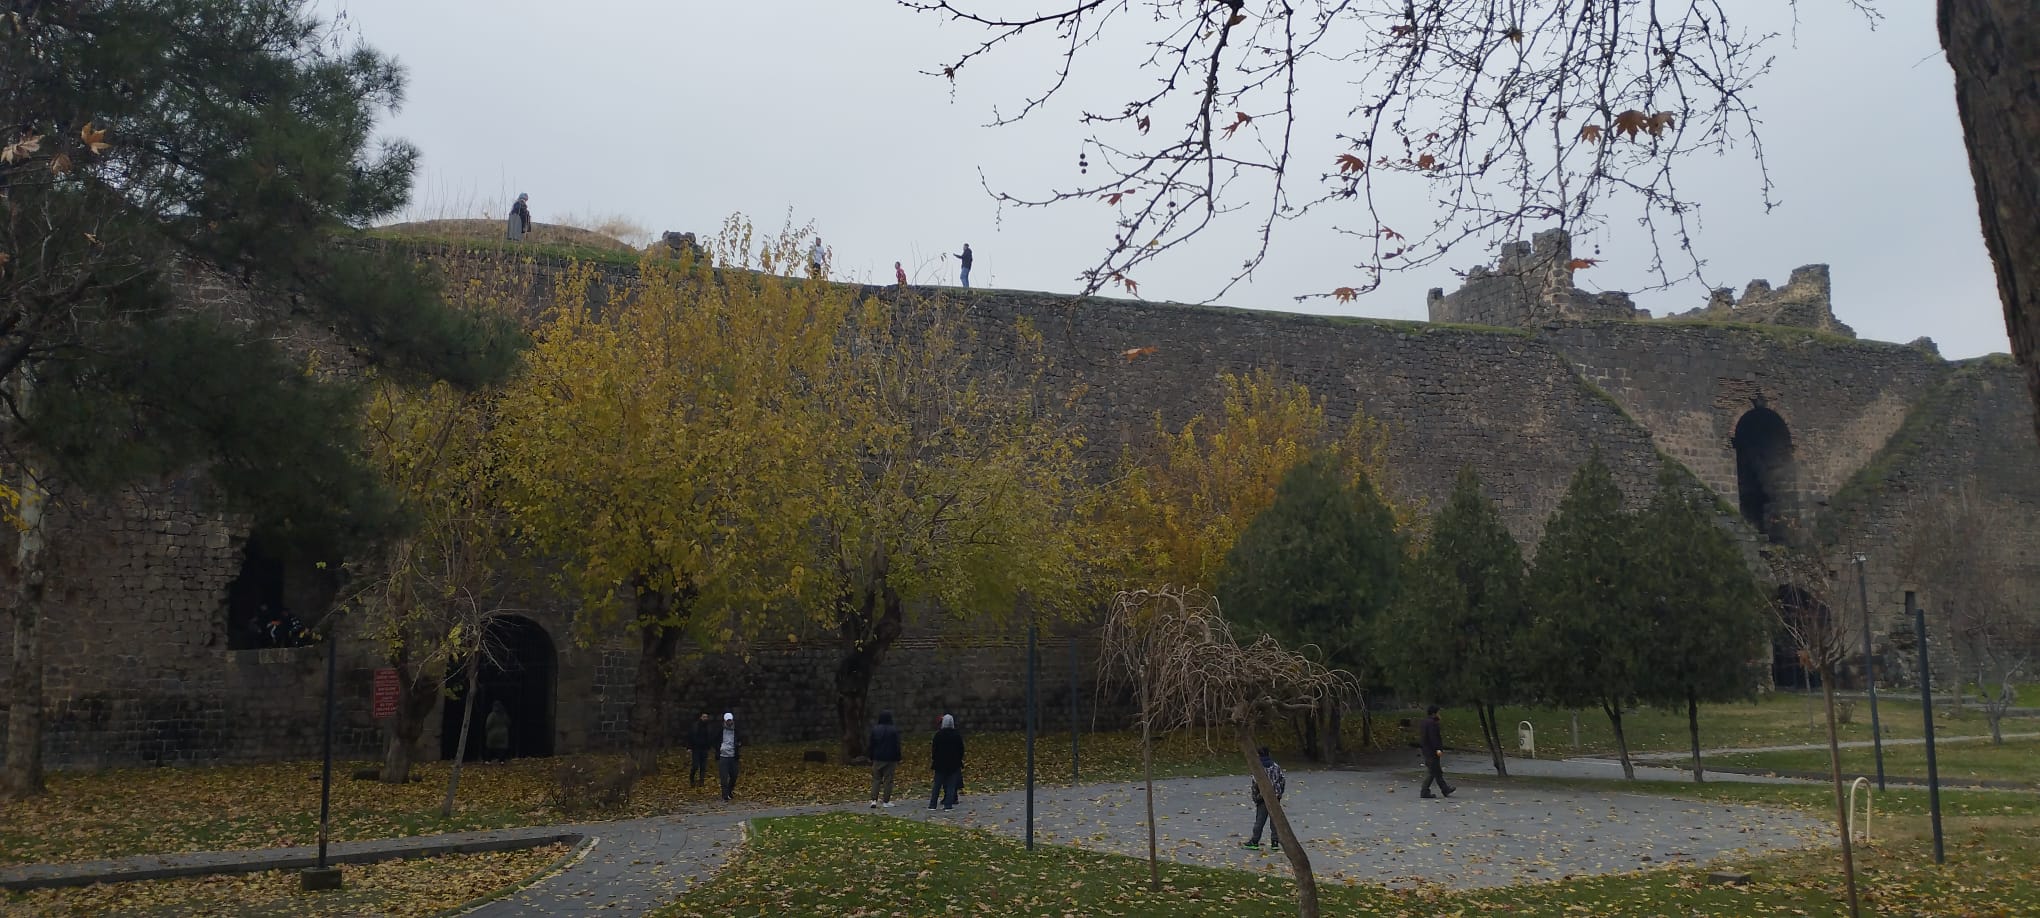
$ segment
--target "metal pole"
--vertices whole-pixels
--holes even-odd
[[[325,637],[327,648],[327,668],[325,694],[325,717],[323,737],[323,758],[318,858],[317,868],[323,870],[328,866],[328,848],[330,817],[330,795],[332,779],[333,743],[335,724],[335,675],[337,667],[337,636],[329,615]]]
[[[1859,553],[1852,557],[1858,570],[1863,626],[1865,679],[1867,683],[1878,789],[1880,793],[1885,791],[1885,772],[1881,741],[1881,728],[1878,705],[1877,684],[1867,592],[1866,555]]]
[[[1924,734],[1930,798],[1930,810],[1934,841],[1934,860],[1937,865],[1945,863],[1944,845],[1935,744],[1932,693],[1925,611],[1915,605],[1915,593],[1907,590],[1904,597],[1907,609],[1912,612],[1919,651],[1921,689],[1925,725]]]
[[[1072,633],[1069,639],[1069,663],[1070,721],[1072,756],[1072,780],[1073,784],[1080,780],[1079,713],[1078,651],[1076,634]]]
[[[1037,626],[1030,621],[1027,647],[1026,724],[1026,848],[1031,851],[1034,846],[1035,806],[1035,747],[1037,710],[1036,697],[1036,675],[1037,661],[1036,654]]]

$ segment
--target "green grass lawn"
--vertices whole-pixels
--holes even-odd
[[[1018,841],[989,833],[861,814],[831,814],[759,821],[744,851],[717,877],[659,913],[663,918],[826,914],[843,916],[979,914],[1049,916],[1293,915],[1294,888],[1286,876],[1164,863],[1160,890],[1149,889],[1146,861],[1047,844],[1028,852]],[[1836,914],[1841,899],[1838,858],[1832,849],[1777,854],[1739,865],[1755,875],[1749,887],[1709,886],[1702,868],[1679,868],[1472,892],[1437,890],[1396,891],[1372,886],[1320,883],[1326,915],[1711,916]],[[1859,875],[1868,915],[2033,915],[2040,906],[2040,801],[2025,795],[1959,792],[1947,794],[1949,865],[1936,869],[1927,857],[1923,794],[1895,793],[1880,799],[1879,842],[1859,853]],[[1713,800],[1793,806],[1831,814],[1832,798],[1826,788],[1733,785],[1625,784],[1622,789]]]
[[[1775,693],[1757,701],[1704,705],[1699,709],[1702,748],[1738,748],[1827,742],[1824,715],[1819,697],[1808,698],[1795,694]],[[1667,710],[1644,707],[1624,716],[1624,728],[1632,754],[1691,751],[1685,709]],[[1515,754],[1517,723],[1528,719],[1536,728],[1539,757],[1556,758],[1574,754],[1569,711],[1547,708],[1503,707],[1497,711],[1508,752]],[[1880,697],[1880,723],[1888,739],[1922,736],[1924,726],[1918,701]],[[1582,754],[1613,754],[1616,750],[1610,720],[1598,708],[1579,712]],[[1448,709],[1442,712],[1447,745],[1472,749],[1481,746],[1477,714],[1471,709]],[[1957,714],[1937,705],[1936,731],[1943,735],[1987,735],[1989,725],[1974,705]],[[1872,739],[1868,706],[1858,702],[1848,723],[1840,724],[1841,741]],[[2040,731],[2040,720],[2007,720],[2006,732]],[[1390,723],[1412,714],[1390,714]]]
[[[1985,741],[1936,745],[1938,775],[1945,783],[1972,780],[2016,781],[2040,787],[2040,740],[2008,740],[2002,747]],[[1766,771],[1827,772],[1829,765],[1827,750],[1814,750],[1741,754],[1707,758],[1709,766]],[[1886,746],[1884,754],[1886,776],[1901,776],[1925,779],[1927,772],[1924,745]],[[1840,750],[1843,773],[1871,775],[1876,772],[1873,748],[1844,748]]]

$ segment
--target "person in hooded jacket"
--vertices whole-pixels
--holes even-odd
[[[527,193],[520,193],[512,207],[506,224],[506,238],[510,241],[521,241],[530,232],[532,225],[531,215],[528,204],[529,197]]]
[[[931,764],[934,775],[934,787],[930,798],[929,809],[935,809],[939,798],[944,810],[954,809],[961,786],[965,751],[964,743],[956,727],[953,715],[945,714],[941,720],[941,726],[933,738]]]
[[[703,786],[709,771],[708,761],[711,753],[716,747],[719,739],[718,732],[708,712],[700,712],[698,719],[691,727],[686,739],[686,743],[691,753],[690,786]]]
[[[888,710],[880,712],[876,725],[871,728],[868,745],[872,768],[872,790],[870,808],[892,808],[894,804],[891,799],[894,787],[896,769],[903,756],[900,730],[895,726],[892,712]]]

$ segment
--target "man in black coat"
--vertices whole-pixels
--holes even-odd
[[[686,743],[691,753],[690,786],[703,786],[709,770],[708,762],[710,754],[715,748],[719,739],[716,728],[708,712],[701,712],[686,737]]]
[[[873,771],[870,808],[893,807],[892,796],[896,769],[903,756],[900,730],[894,724],[892,712],[888,710],[880,712],[877,722],[870,730],[868,748]]]
[[[941,727],[933,738],[931,764],[934,775],[934,786],[930,799],[929,809],[935,809],[939,797],[945,810],[954,809],[961,786],[964,757],[964,744],[952,715],[944,714],[941,721]]]
[[[1427,708],[1427,715],[1420,723],[1420,733],[1419,744],[1427,771],[1427,775],[1421,789],[1420,798],[1429,799],[1436,798],[1431,789],[1434,782],[1446,798],[1450,796],[1455,790],[1446,780],[1442,770],[1442,732],[1438,706],[1432,705]]]

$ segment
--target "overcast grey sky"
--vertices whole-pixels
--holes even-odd
[[[500,216],[518,191],[531,193],[535,219],[621,214],[649,230],[711,231],[733,210],[775,230],[788,210],[815,223],[848,277],[889,282],[897,259],[917,282],[953,282],[955,263],[939,256],[973,243],[977,285],[1067,291],[1111,239],[1111,212],[1103,207],[1000,211],[979,182],[1022,193],[1073,183],[1082,133],[1067,114],[1009,128],[983,127],[994,105],[1012,107],[1054,61],[1036,49],[972,65],[956,86],[918,72],[951,59],[980,33],[877,0],[320,0],[327,11],[344,10],[362,37],[409,68],[408,103],[386,128],[424,151],[414,216]],[[1875,30],[1838,0],[1800,0],[1796,29],[1783,0],[1723,0],[1745,24],[1788,30],[1755,97],[1780,207],[1766,215],[1746,157],[1689,161],[1682,188],[1702,205],[1697,243],[1711,284],[1736,287],[1760,276],[1781,285],[1795,265],[1832,264],[1837,316],[1864,337],[1899,342],[1930,335],[1951,358],[2008,348],[1953,104],[1952,78],[1936,43],[1931,2],[1881,0],[1887,19]],[[1273,258],[1223,302],[1240,307],[1423,319],[1425,289],[1458,284],[1444,266],[1389,279],[1380,290],[1349,304],[1291,299],[1363,280],[1328,220],[1281,225]],[[1146,298],[1203,301],[1217,291],[1240,258],[1245,222],[1139,273]],[[1592,289],[1644,288],[1647,253],[1618,220],[1576,245],[1601,247],[1604,263],[1578,279]],[[1706,302],[1698,282],[1637,297],[1659,316]],[[1491,253],[1467,247],[1446,260],[1460,269],[1487,261]],[[1330,137],[1303,136],[1298,144],[1335,152]]]

